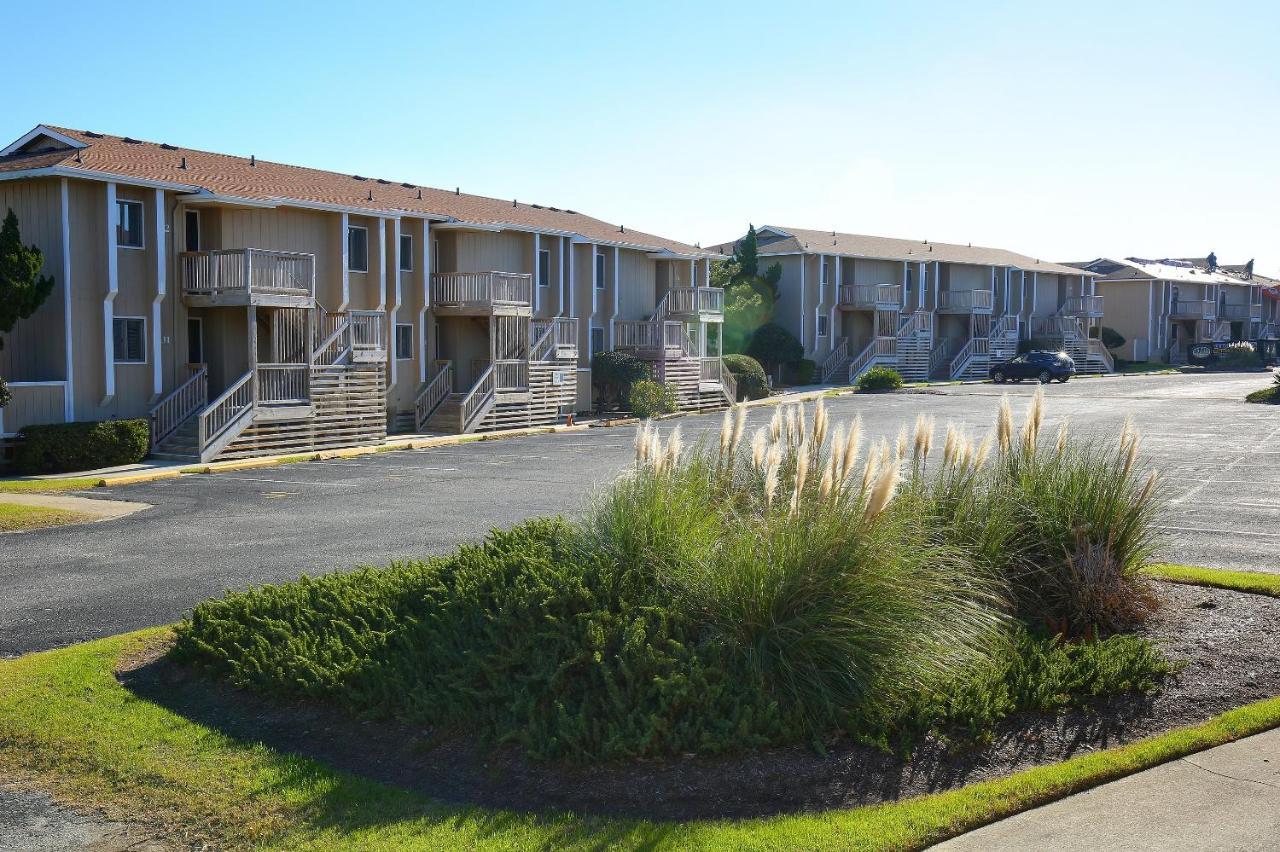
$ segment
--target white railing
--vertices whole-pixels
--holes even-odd
[[[819,369],[819,378],[821,382],[827,382],[840,368],[848,358],[849,341],[847,337],[837,339],[835,346],[822,362]]]
[[[1227,303],[1220,312],[1221,316],[1234,321],[1261,320],[1262,314],[1262,304]]]
[[[724,363],[723,358],[719,358],[720,375],[720,382],[725,391],[726,395],[731,403],[736,403],[738,399],[737,379]]]
[[[1061,312],[1068,315],[1085,316],[1101,316],[1103,312],[1103,297],[1096,295],[1083,295],[1066,298]]]
[[[938,294],[938,309],[943,310],[967,311],[982,310],[990,310],[993,305],[993,293],[989,290],[973,289],[969,290],[943,291]]]
[[[1217,314],[1217,304],[1212,300],[1191,300],[1179,299],[1171,303],[1170,316],[1174,318],[1215,319]]]
[[[483,371],[473,386],[464,397],[460,405],[460,431],[464,431],[472,424],[472,420],[482,411],[488,400],[496,394],[494,369],[491,364],[487,369]]]
[[[876,337],[850,363],[849,373],[850,383],[855,382],[859,376],[869,368],[876,359],[896,356],[897,348],[897,337]]]
[[[1259,334],[1259,339],[1275,339],[1277,336],[1277,327],[1275,323],[1266,323],[1262,328]]]
[[[309,403],[309,365],[303,364],[259,363],[257,367],[256,376],[255,398],[258,403],[268,405],[301,404]]]
[[[179,428],[190,417],[208,403],[207,365],[199,365],[197,369],[181,384],[152,408],[150,412],[151,432],[151,443],[152,449]]]
[[[250,371],[246,373],[223,392],[220,396],[198,414],[198,439],[201,452],[218,438],[246,412],[254,409],[254,373]]]
[[[245,248],[239,249],[181,253],[179,257],[184,289],[187,294],[215,296],[240,295],[279,295],[313,297],[315,286],[315,263],[313,254]]]
[[[614,330],[616,336],[615,347],[621,349],[657,350],[661,348],[661,324],[653,321],[616,321]]]
[[[839,303],[847,306],[864,307],[873,307],[879,305],[900,305],[902,297],[902,286],[885,284],[869,285],[842,284],[839,289]]]
[[[535,361],[555,360],[560,349],[577,349],[577,322],[575,318],[558,317],[549,319],[533,319],[530,325],[531,346],[530,351],[530,360]]]
[[[954,348],[952,339],[944,337],[938,340],[930,354],[929,371],[929,375],[931,379],[941,366],[949,360],[951,351]]]
[[[710,287],[688,288],[681,287],[668,290],[654,312],[654,319],[660,319],[672,315],[722,314],[724,309],[724,289]]]
[[[386,315],[379,311],[350,311],[351,344],[353,351],[383,351],[387,350],[386,335]]]
[[[902,323],[897,331],[897,336],[902,337],[933,329],[933,312],[919,310],[910,314]]]
[[[312,352],[312,362],[321,365],[332,365],[340,363],[347,358],[351,351],[350,330],[350,317],[344,313],[330,313],[319,309],[319,321],[316,326],[317,341]]]
[[[991,339],[986,335],[969,339],[950,363],[950,370],[949,377],[954,377],[960,374],[969,359],[979,356],[989,355]]]
[[[431,277],[431,300],[433,304],[482,307],[500,304],[523,306],[532,305],[534,284],[532,274],[492,271],[488,272],[467,272],[433,273]]]
[[[8,405],[0,408],[0,437],[13,437],[25,426],[66,422],[66,381],[8,382],[12,397]]]
[[[1109,372],[1114,372],[1114,360],[1112,355],[1100,339],[1089,338],[1089,354],[1098,358],[1106,367]],[[1136,340],[1135,342],[1135,359],[1137,352]]]
[[[453,385],[453,374],[452,363],[446,360],[438,362],[439,369],[434,377],[423,384],[415,399],[415,422],[418,430],[424,429],[431,415],[436,409],[449,395],[452,391]]]
[[[1073,316],[1057,314],[1044,317],[1032,317],[1032,336],[1039,337],[1079,337],[1084,335],[1083,329],[1078,319]]]
[[[521,359],[501,359],[493,363],[494,384],[497,391],[523,391],[529,389],[529,361]]]
[[[700,358],[700,382],[719,382],[721,373],[721,358],[712,356]]]

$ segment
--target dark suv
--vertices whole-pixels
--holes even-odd
[[[1007,361],[993,363],[989,369],[989,377],[996,383],[1003,383],[1007,381],[1018,382],[1024,379],[1036,379],[1042,383],[1047,383],[1055,379],[1064,383],[1076,372],[1074,362],[1065,352],[1037,351],[1030,351]]]

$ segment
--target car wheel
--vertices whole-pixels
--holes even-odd
[[[994,383],[1001,384],[1005,383],[1006,379],[1004,372],[999,370],[993,372],[991,377]]]
[[[1021,377],[1014,377],[1009,380],[1013,383],[1019,383],[1023,380],[1022,379]]]
[[[1038,375],[1039,382],[1043,384],[1047,384],[1051,382],[1052,378],[1051,373],[1047,370],[1042,370]]]
[[[1059,380],[1060,383],[1065,383],[1069,380],[1070,376],[1068,375],[1063,375]]]

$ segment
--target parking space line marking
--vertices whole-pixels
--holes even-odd
[[[1269,452],[1257,450],[1256,447],[1267,446],[1280,432],[1280,427],[1278,427],[1255,443],[1254,447],[1239,455],[1232,461],[1219,469],[1223,473],[1235,467],[1247,458],[1261,454],[1273,454]],[[1173,499],[1170,503],[1177,504],[1182,503],[1197,495],[1206,487],[1215,481],[1215,477],[1211,476],[1180,497]]]
[[[1190,527],[1162,526],[1157,526],[1158,529],[1177,532],[1196,532],[1220,534],[1246,537],[1257,537],[1280,538],[1280,533],[1271,533],[1252,531],[1243,531],[1212,528]]]
[[[363,486],[359,483],[311,482],[307,481],[285,480],[261,478],[241,477],[223,474],[218,478],[245,481],[278,484],[311,485],[324,486],[345,487],[358,488]]]

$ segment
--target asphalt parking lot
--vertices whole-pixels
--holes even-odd
[[[89,525],[0,536],[0,655],[20,654],[176,620],[199,600],[222,591],[400,558],[436,554],[532,515],[579,512],[595,491],[631,462],[633,429],[619,428],[472,443],[449,448],[399,452],[94,490],[85,495],[151,503],[153,507],[128,517]],[[1168,484],[1165,558],[1188,563],[1280,573],[1280,409],[1243,403],[1244,393],[1265,386],[1271,377],[1255,374],[1084,379],[1048,386],[1046,430],[1069,416],[1075,429],[1102,436],[1118,434],[1125,417],[1131,415],[1145,436],[1144,451]],[[852,395],[829,400],[835,419],[861,414],[871,437],[892,436],[921,412],[977,430],[991,426],[1001,394],[1010,394],[1019,410],[1035,386],[951,385],[892,395]],[[691,437],[718,428],[719,415],[673,420]],[[753,409],[750,424],[765,423],[773,409]]]

